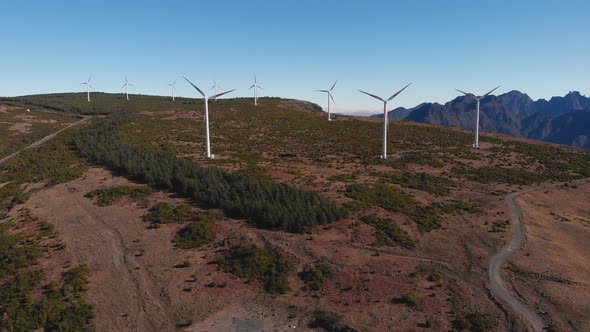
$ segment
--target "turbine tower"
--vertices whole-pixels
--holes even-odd
[[[393,99],[397,96],[409,86],[413,83],[410,83],[387,99],[384,99],[378,96],[359,90],[358,91],[383,102],[384,118],[383,129],[383,133],[382,152],[381,159],[387,159],[387,133],[389,118],[388,120],[387,107],[387,103]]]
[[[215,96],[216,93],[217,95],[217,89],[222,88],[222,86],[220,86],[214,79],[213,83],[214,81],[213,87],[212,85],[211,90],[213,90]],[[217,101],[217,97],[216,96],[215,101]]]
[[[208,110],[208,100],[212,98],[216,98],[235,91],[235,89],[231,90],[208,97],[204,94],[202,90],[200,89],[184,76],[182,77],[195,89],[196,89],[203,98],[205,106],[205,122],[206,144],[206,156],[209,160],[212,158],[210,146],[209,121]]]
[[[121,87],[124,88],[125,88],[126,99],[129,100],[128,93],[128,87],[130,86],[134,87],[134,85],[132,85],[132,84],[128,82],[127,76],[125,76],[125,84]]]
[[[172,100],[175,101],[175,85],[177,80],[176,80],[172,83],[167,84],[171,87],[172,91]]]
[[[332,91],[337,83],[339,81],[335,81],[332,87],[328,90],[317,90],[315,91],[327,93],[328,97],[328,109],[327,107],[328,115],[328,121],[331,121],[330,102],[330,98],[335,105],[335,102],[332,95]]]
[[[81,83],[81,85],[86,85],[87,91],[87,101],[90,102],[89,89],[92,88],[93,90],[93,87],[90,82],[91,80],[92,74],[91,74],[86,82]]]
[[[254,104],[256,107],[257,103],[258,95],[257,90],[259,89],[264,90],[257,82],[256,76],[255,75],[254,83],[249,89],[255,88],[254,89]]]
[[[482,96],[475,96],[474,94],[465,92],[457,89],[454,89],[468,97],[473,97],[476,101],[477,106],[476,107],[476,116],[475,135],[473,147],[475,148],[479,148],[479,128],[480,100],[488,96],[493,92],[499,88],[501,86],[498,86],[492,90]]]

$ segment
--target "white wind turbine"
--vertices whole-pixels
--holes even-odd
[[[173,83],[171,83],[167,84],[171,87],[172,93],[172,100],[175,101],[175,85],[177,81],[176,79]]]
[[[217,89],[219,89],[223,87],[221,86],[214,80],[213,83],[214,81],[213,87],[212,85],[211,90],[213,90],[215,96],[217,93]],[[217,97],[216,96],[214,100],[217,101]]]
[[[397,96],[409,86],[413,83],[410,83],[394,94],[386,100],[378,96],[359,90],[358,91],[369,96],[379,100],[383,102],[384,118],[383,129],[383,133],[382,152],[381,159],[387,159],[387,133],[389,118],[388,120],[387,107],[387,103],[393,99]]]
[[[206,157],[211,160],[212,156],[210,146],[209,121],[208,110],[208,100],[212,98],[216,98],[235,91],[235,89],[231,90],[208,97],[204,94],[202,90],[200,89],[184,76],[183,77],[192,87],[196,89],[203,98],[205,106],[205,122],[206,144]]]
[[[330,101],[330,98],[335,105],[335,102],[332,95],[332,91],[337,83],[339,81],[335,81],[332,87],[328,90],[317,90],[315,91],[327,93],[328,97],[328,105],[327,109],[328,115],[328,121],[331,121]]]
[[[128,93],[128,87],[130,86],[134,87],[134,85],[128,82],[127,76],[125,76],[125,84],[121,87],[124,88],[125,88],[126,99],[129,100]]]
[[[254,83],[249,89],[255,88],[254,89],[254,103],[255,107],[257,105],[258,93],[258,89],[264,90],[257,82],[256,76],[255,75]]]
[[[473,147],[475,148],[479,148],[479,118],[480,110],[480,100],[488,96],[493,92],[501,86],[498,86],[492,90],[482,96],[475,96],[474,94],[465,92],[460,90],[456,89],[455,90],[465,95],[465,96],[472,97],[475,99],[477,104],[476,109],[476,116],[475,135]]]
[[[90,82],[91,80],[92,74],[91,74],[86,82],[81,83],[81,85],[86,85],[87,93],[87,101],[90,102],[89,89],[92,88],[93,90],[93,87]]]

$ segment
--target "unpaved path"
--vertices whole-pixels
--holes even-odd
[[[516,198],[529,192],[544,188],[545,187],[535,187],[509,194],[506,198],[506,201],[511,214],[511,219],[513,234],[511,241],[491,258],[489,266],[489,276],[492,294],[498,299],[508,304],[516,314],[519,317],[523,319],[527,322],[528,327],[535,331],[543,331],[545,324],[543,320],[535,311],[525,304],[520,301],[510,293],[501,277],[502,266],[509,257],[517,250],[521,247],[523,240],[523,232],[520,207],[516,201]]]
[[[46,136],[26,147],[20,150],[15,152],[10,155],[0,159],[0,164],[4,163],[22,152],[28,149],[37,147],[43,144],[56,136],[62,132],[72,127],[83,123],[91,119],[91,116],[82,116],[83,118],[76,122],[72,123],[65,127],[51,134]]]
[[[137,255],[137,250],[133,248],[134,244],[125,233],[125,227],[132,228],[126,221],[137,219],[134,209],[119,210],[115,213],[107,211],[95,205],[93,201],[82,196],[88,191],[80,185],[80,180],[61,184],[34,194],[27,203],[33,214],[47,220],[55,226],[64,242],[71,261],[73,265],[84,264],[88,266],[90,271],[90,286],[88,292],[89,302],[95,306],[97,315],[95,326],[98,331],[116,330],[153,331],[173,330],[174,326],[174,315],[158,293],[160,289],[155,284]],[[92,177],[91,173],[86,174]]]

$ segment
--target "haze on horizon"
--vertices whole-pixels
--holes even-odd
[[[366,111],[378,113],[382,105],[355,91],[359,89],[386,96],[410,82],[415,83],[390,105],[392,109],[399,106],[412,107],[424,102],[445,102],[457,96],[454,88],[481,93],[501,84],[498,94],[513,90],[521,91],[536,99],[565,94],[575,90],[587,95],[590,88],[590,70],[588,66],[590,47],[584,36],[590,25],[587,15],[590,5],[589,1],[498,1],[489,3],[460,0],[451,3],[435,1],[371,1],[367,3],[343,4],[336,1],[307,1],[227,1],[223,7],[213,3],[200,3],[140,1],[88,3],[65,1],[58,3],[27,1],[3,3],[0,32],[4,52],[0,52],[0,96],[7,96],[59,92],[80,92],[85,89],[80,85],[92,72],[95,91],[119,92],[126,74],[136,86],[130,93],[169,95],[169,82],[183,74],[208,90],[214,79],[227,89],[239,89],[234,96],[251,96],[250,87],[255,73],[264,89],[263,95],[305,99],[326,107],[325,95],[314,91],[329,88],[335,79],[340,81],[334,92],[337,112]],[[191,87],[179,81],[176,96],[197,97]]]

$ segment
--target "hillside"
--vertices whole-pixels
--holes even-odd
[[[0,298],[26,298],[26,304],[0,309],[0,328],[22,326],[22,317],[32,316],[30,330],[59,322],[105,330],[285,330],[294,328],[386,331],[402,329],[506,331],[524,329],[527,322],[491,294],[487,263],[509,241],[511,212],[506,203],[509,193],[519,193],[516,203],[524,205],[526,227],[533,227],[524,248],[505,264],[500,276],[510,285],[510,292],[541,315],[545,325],[567,330],[585,330],[590,325],[582,299],[590,295],[588,274],[584,272],[588,254],[573,244],[590,240],[590,210],[576,201],[585,200],[590,192],[590,152],[482,134],[481,149],[471,149],[472,134],[452,128],[404,122],[392,122],[389,143],[392,159],[380,160],[381,123],[377,119],[341,116],[329,123],[317,105],[302,101],[263,97],[255,108],[250,98],[210,101],[212,160],[204,159],[203,105],[201,100],[131,95],[128,103],[119,95],[97,94],[89,104],[82,94],[56,94],[3,99],[0,103],[15,108],[48,109],[94,115],[90,123],[70,129],[39,148],[28,150],[0,165],[0,237],[19,236],[20,241],[5,241],[11,260],[24,250],[42,253],[16,264],[0,266]],[[44,317],[37,308],[63,308],[69,306],[80,308],[80,322],[56,313]],[[1,274],[8,269],[11,275],[27,276],[30,271],[44,271],[24,288],[13,288],[13,278]],[[549,254],[552,245],[569,250],[572,258],[528,251],[531,245]],[[72,269],[80,286],[69,297]],[[560,237],[549,238],[542,227],[556,228]],[[562,197],[557,205],[546,196],[555,193]],[[457,108],[467,109],[469,103],[456,99]],[[55,299],[42,289],[56,289]],[[542,205],[535,205],[533,197],[543,199]]]
[[[534,101],[527,95],[517,91],[511,91],[502,95],[485,97],[481,102],[480,126],[482,131],[486,132],[507,134],[513,136],[585,148],[590,148],[590,126],[588,120],[590,116],[590,98],[581,95],[577,92],[571,92],[563,97],[553,97],[549,101],[542,99]],[[475,121],[475,99],[461,96],[443,105],[435,103],[425,103],[410,109],[398,108],[388,113],[390,118],[437,125],[454,126],[472,132]],[[382,117],[381,114],[374,117]]]

